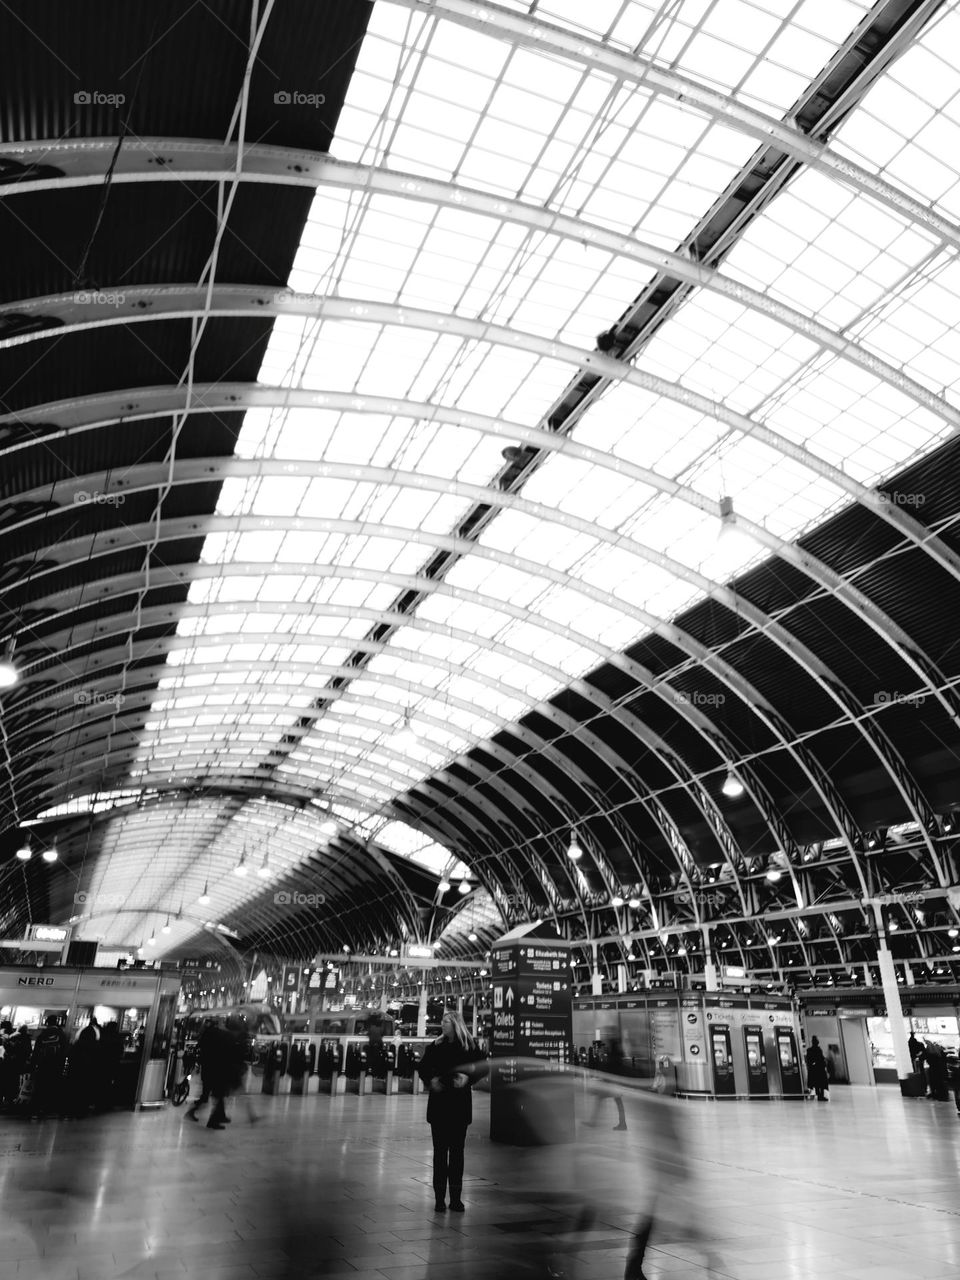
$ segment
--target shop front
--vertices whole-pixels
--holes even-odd
[[[70,1046],[92,1019],[116,1047],[116,1063],[111,1065],[111,1104],[139,1108],[162,1105],[168,1056],[171,1049],[174,1018],[181,983],[180,974],[157,970],[119,971],[115,969],[46,967],[0,967],[0,1019],[27,1029],[33,1039],[51,1016],[65,1030]]]

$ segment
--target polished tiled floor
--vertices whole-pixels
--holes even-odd
[[[631,1108],[628,1134],[611,1132],[613,1110],[574,1147],[508,1148],[488,1142],[489,1095],[478,1093],[467,1153],[464,1215],[434,1214],[430,1184],[430,1146],[422,1096],[283,1097],[256,1099],[261,1119],[253,1126],[239,1104],[230,1128],[218,1133],[184,1121],[184,1110],[114,1114],[81,1122],[0,1120],[0,1280],[112,1280],[116,1277],[160,1277],[172,1280],[308,1280],[496,1280],[561,1273],[574,1280],[620,1280],[635,1208],[646,1193],[643,1107]],[[674,1103],[686,1136],[694,1179],[681,1194],[670,1190],[645,1263],[650,1280],[952,1280],[960,1276],[960,1123],[953,1104],[903,1099],[895,1089],[835,1088],[831,1103]],[[571,1231],[574,1215],[586,1197],[600,1209],[591,1230]],[[690,1226],[699,1226],[712,1245],[712,1271],[691,1236]]]

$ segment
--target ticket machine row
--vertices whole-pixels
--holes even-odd
[[[387,1040],[372,1045],[366,1037],[325,1037],[309,1035],[257,1036],[253,1069],[248,1075],[247,1091],[274,1093],[419,1093],[422,1086],[416,1069],[423,1052],[430,1040]]]

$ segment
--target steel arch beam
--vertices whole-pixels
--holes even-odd
[[[548,508],[515,495],[485,491],[468,495],[476,500],[518,509],[544,523],[553,520],[668,569],[674,576],[691,583],[704,594],[717,600],[771,641],[823,690],[871,747],[894,781],[912,817],[923,830],[934,815],[902,757],[882,730],[868,718],[867,711],[811,651],[783,627],[744,598],[669,557],[587,521]],[[489,558],[531,575],[538,571],[534,563],[463,539],[377,524],[378,536],[406,541],[422,541],[462,555],[471,554]],[[371,527],[363,522],[321,518],[256,516],[243,519],[244,530],[260,527],[283,530],[360,533]],[[84,563],[94,558],[94,549],[102,533],[60,545]],[[189,518],[165,522],[164,540],[176,540],[195,532],[199,521]],[[236,518],[211,516],[201,522],[206,533],[235,532]],[[927,848],[942,883],[943,872],[929,839]],[[132,489],[142,484],[137,467],[127,473]],[[647,614],[646,625],[657,631],[666,621]],[[580,580],[565,573],[560,577],[572,589],[577,591]],[[553,570],[540,569],[540,575],[553,577]],[[459,491],[459,487],[451,483],[447,490]],[[135,527],[130,529],[135,539],[139,540]]]
[[[688,703],[678,704],[672,699],[661,681],[624,655],[617,655],[611,662],[658,696],[670,702],[674,712],[687,719],[730,768],[734,766],[737,754],[726,742],[716,727],[699,709]],[[803,747],[786,743],[782,731],[774,730],[774,736],[783,742],[789,754],[808,777],[852,853],[857,827],[827,775]],[[488,608],[492,606],[488,597],[428,579],[351,569],[351,575],[365,580],[388,581],[398,587],[429,591],[437,590]],[[163,568],[154,573],[152,585],[157,588],[178,581],[191,581],[221,575],[223,566],[196,565],[184,570]],[[114,578],[103,590],[122,595],[127,588],[137,588],[142,580],[139,573]],[[243,565],[231,564],[233,573],[264,575],[274,571],[274,566],[267,564]],[[739,762],[736,766],[755,804],[758,790],[751,780],[751,771]],[[506,602],[496,601],[496,609],[524,619],[527,611],[509,606]],[[344,574],[340,566],[329,566],[334,575]],[[304,573],[317,571],[317,566],[301,566]],[[95,590],[88,593],[88,604],[98,596]]]
[[[767,615],[733,593],[683,565],[628,539],[581,519],[509,493],[433,477],[384,469],[322,463],[314,465],[321,474],[404,484],[467,496],[476,502],[515,508],[546,522],[554,520],[600,541],[667,567],[675,575],[718,599],[764,634],[817,683],[869,745],[887,771],[912,818],[924,831],[933,814],[904,762],[879,727],[865,720],[863,709],[809,650]],[[165,482],[180,484],[201,478],[204,482],[224,472],[248,477],[279,473],[291,475],[296,465],[288,461],[196,459],[178,466],[175,478],[156,464],[129,468],[122,480],[125,493],[154,488]],[[536,577],[541,576],[604,604],[608,596],[571,575],[468,540],[390,526],[376,526],[380,536],[408,541],[425,541],[458,554],[481,556]],[[620,610],[686,651],[731,688],[771,728],[770,715],[780,716],[736,670],[674,625],[618,599]],[[292,528],[360,532],[359,522],[304,518],[247,517],[244,527]],[[192,517],[164,523],[161,540],[176,540],[202,529],[206,532],[234,531],[236,518],[212,516],[201,521]],[[97,558],[96,544],[103,540],[113,544],[103,554],[112,554],[124,540],[114,533],[77,540],[76,560],[85,564]],[[92,485],[95,490],[109,493],[109,472],[103,476],[75,477],[57,486],[55,491],[82,492],[81,486]],[[18,579],[18,588],[65,567],[63,562]],[[942,884],[944,873],[928,836],[928,852]],[[123,531],[137,543],[147,541],[134,526],[125,526]]]
[[[960,228],[903,189],[851,161],[792,126],[648,60],[477,0],[465,0],[485,33],[514,43],[529,44],[621,79],[661,93],[763,143],[775,143],[781,151],[852,190],[869,197],[926,230],[933,239],[960,248]],[[322,181],[317,171],[330,159],[323,153],[257,144],[238,144],[207,140],[148,136],[126,140],[113,165],[111,184],[117,186],[135,182],[219,183],[231,181],[314,187]],[[0,188],[3,197],[103,184],[116,146],[113,138],[49,139],[0,144],[0,156],[19,168],[18,180]],[[445,17],[469,25],[475,24],[453,9],[462,0],[426,0],[436,17],[442,2]],[[419,8],[424,0],[389,0]],[[47,176],[32,176],[43,169]]]
[[[530,666],[558,681],[558,687],[570,689],[596,705],[604,716],[610,717],[655,755],[700,809],[721,848],[725,850],[731,865],[741,857],[731,830],[704,788],[696,783],[686,766],[664,740],[647,728],[639,718],[581,679],[571,684],[563,672],[500,642],[415,616],[400,615],[383,610],[351,610],[351,614],[378,623],[399,623],[484,648]],[[129,631],[114,632],[107,640],[107,623],[93,623],[43,639],[45,648],[53,650],[68,667],[71,648],[82,647],[99,638],[98,661],[118,646]],[[140,617],[140,626],[147,629],[178,617],[204,617],[206,607],[197,605],[177,609],[165,606],[145,611]],[[44,689],[34,697],[18,701],[18,710],[36,710],[68,694],[65,685]],[[69,709],[69,704],[31,719],[30,732]],[[555,709],[557,722],[568,732],[580,732],[581,723]],[[271,633],[243,633],[248,643],[272,643],[276,639]],[[314,614],[313,606],[295,602],[283,608],[285,613]],[[109,676],[84,685],[88,692],[108,686]],[[629,767],[629,761],[611,748],[610,768],[619,774],[614,755]],[[366,643],[360,647],[372,651],[382,651],[383,646]],[[300,671],[300,664],[284,664],[284,670]],[[283,690],[288,686],[274,684],[270,690]],[[432,723],[437,723],[422,714],[417,718]],[[162,696],[152,688],[148,697]],[[222,642],[225,634],[222,630],[216,634]],[[218,689],[229,688],[218,681]],[[49,669],[41,674],[47,678]]]
[[[790,124],[749,107],[736,99],[669,69],[654,60],[615,49],[598,40],[482,0],[386,0],[434,19],[443,19],[477,31],[489,37],[557,56],[674,99],[764,143],[775,142],[785,153],[848,186],[869,195],[926,228],[937,238],[960,246],[960,228],[899,188],[815,141]]]
[[[613,470],[719,518],[719,503],[657,473],[543,429],[525,427],[489,417],[397,398],[261,387],[249,384],[206,384],[192,388],[191,412],[263,407],[312,408],[418,417],[523,441],[534,448],[563,453],[591,465]],[[739,517],[737,523],[761,545],[785,560],[832,594],[878,634],[919,677],[950,718],[960,726],[960,715],[943,691],[943,680],[935,665],[892,620],[823,563],[761,527]],[[56,418],[69,423],[44,438],[44,444],[65,437],[77,429],[92,429],[186,410],[185,391],[157,387],[120,393],[46,405],[30,411],[31,425]],[[841,487],[894,527],[901,537],[930,553],[935,562],[960,580],[960,558],[882,495],[844,477]],[[49,488],[18,494],[22,502],[46,503]],[[245,475],[244,470],[223,472],[224,467],[243,464],[238,459],[217,459],[218,474]],[[331,464],[315,464],[309,474],[338,474]],[[60,492],[76,492],[80,488],[75,478],[60,483]],[[699,408],[708,414],[718,407],[698,395]],[[0,416],[0,424],[25,420],[26,414]],[[10,526],[11,530],[46,517],[44,512]],[[501,506],[516,496],[496,490]],[[628,368],[616,360],[608,360],[615,369]],[[836,469],[824,464],[831,473],[827,478],[834,482]],[[734,413],[732,417],[745,424],[752,421]],[[260,463],[268,475],[272,459]]]
[[[590,371],[613,364],[629,369],[631,364],[536,335],[466,317],[395,304],[311,294],[256,285],[216,284],[211,290],[191,284],[113,287],[28,298],[0,305],[0,316],[25,317],[46,326],[0,339],[0,350],[113,326],[171,319],[281,317],[397,324],[507,345],[568,362]],[[567,215],[553,215],[519,201],[506,201],[450,183],[418,178],[420,200],[432,195],[441,207],[462,209],[477,205],[480,211],[562,239],[575,239],[675,276],[689,285],[713,291],[780,324],[877,378],[960,430],[960,412],[951,403],[859,343],[811,317],[690,258]],[[354,169],[365,172],[365,166],[341,166],[338,172]],[[384,181],[384,171],[373,170],[377,181]]]

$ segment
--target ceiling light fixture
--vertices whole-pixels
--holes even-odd
[[[437,889],[440,894],[444,894],[450,890],[451,886],[450,882],[443,876],[438,883]]]
[[[246,863],[246,853],[244,849],[242,853],[239,861],[234,868],[234,872],[238,877],[245,877],[248,873],[248,869]]]
[[[478,935],[474,932],[468,933],[468,940],[475,943],[478,939]]]
[[[32,857],[32,849],[29,840],[26,840],[22,846],[16,851],[16,857],[23,862],[29,861]]]
[[[165,934],[169,934],[171,931],[170,920],[168,916],[164,925],[162,928],[162,932]]]
[[[155,936],[151,936],[147,941],[147,945],[153,946],[156,945],[156,940]]]
[[[412,724],[411,713],[408,707],[404,713],[401,725],[393,737],[393,745],[406,750],[417,743],[417,736]]]
[[[13,662],[15,640],[11,639],[6,645],[3,655],[0,659],[0,689],[11,688],[19,682],[20,674]]]
[[[458,888],[459,895],[465,895],[470,894],[472,887],[469,881],[465,876],[460,882]]]
[[[577,862],[582,858],[583,852],[579,844],[575,833],[571,833],[569,845],[567,851],[567,856],[570,861]]]
[[[257,876],[263,879],[269,878],[271,873],[268,862],[268,852],[265,851],[261,865],[257,870]]]
[[[211,900],[208,888],[208,881],[205,881],[203,891],[198,900],[199,904],[207,904]]]
[[[43,851],[42,856],[43,860],[49,863],[55,863],[58,859],[58,852],[55,844]]]
[[[723,794],[729,798],[738,798],[743,795],[745,789],[741,781],[732,770],[728,770],[727,774],[721,788]]]

